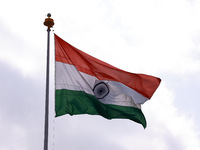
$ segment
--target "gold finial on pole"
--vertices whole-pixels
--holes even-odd
[[[54,21],[51,17],[50,19],[51,15],[49,12],[47,15],[48,18],[45,19],[44,25],[48,27],[48,29],[49,31],[51,27],[52,28],[54,24]]]

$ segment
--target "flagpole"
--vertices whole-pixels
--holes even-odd
[[[51,16],[50,12],[49,14],[48,12],[47,17],[49,17],[45,19],[44,25],[48,27],[47,32],[47,59],[46,74],[46,92],[45,107],[45,118],[44,133],[44,150],[48,150],[48,131],[49,115],[49,60],[50,56],[48,55],[50,55],[49,51],[50,45],[49,47],[50,41],[50,33],[51,29],[49,28],[53,27],[54,23],[54,20],[50,18]]]

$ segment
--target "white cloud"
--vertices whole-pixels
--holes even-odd
[[[175,107],[174,103],[175,97],[176,95],[166,87],[165,83],[162,83],[152,100],[151,100],[145,105],[144,106],[144,110],[147,114],[147,118],[149,118],[149,129],[146,130],[150,131],[153,134],[152,139],[157,140],[157,138],[162,141],[160,142],[163,143],[164,149],[171,149],[177,146],[182,148],[180,149],[194,149],[196,150],[200,148],[198,136],[200,134],[198,131],[198,125],[195,125],[194,122],[193,118],[190,118],[181,111]]]

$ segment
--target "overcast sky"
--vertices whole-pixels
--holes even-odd
[[[36,0],[32,1],[28,0],[1,0],[0,11],[0,150],[43,150],[45,87],[47,36],[46,28],[43,23],[47,13],[51,13],[55,23],[53,30],[59,36],[74,46],[83,51],[117,67],[124,70],[135,73],[142,73],[159,77],[162,79],[161,84],[151,99],[141,106],[147,121],[147,127],[145,131],[141,125],[129,120],[121,119],[107,120],[100,116],[81,115],[75,116],[64,115],[58,118],[54,118],[54,43],[53,32],[51,32],[51,42],[50,107],[49,150],[106,150],[110,149],[121,150],[170,150],[174,149],[179,150],[200,150],[200,144],[200,25],[200,0],[93,0],[70,0],[44,1]]]

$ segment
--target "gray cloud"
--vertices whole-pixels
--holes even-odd
[[[15,150],[26,149],[31,149],[29,150],[37,149],[41,149],[42,139],[43,135],[43,123],[44,113],[43,106],[44,102],[43,96],[44,98],[44,87],[41,81],[27,77],[22,76],[19,71],[5,63],[1,62],[0,63],[1,76],[0,81],[0,117],[1,123],[0,128],[1,136],[0,149],[4,149],[6,146],[6,150],[17,149]]]

